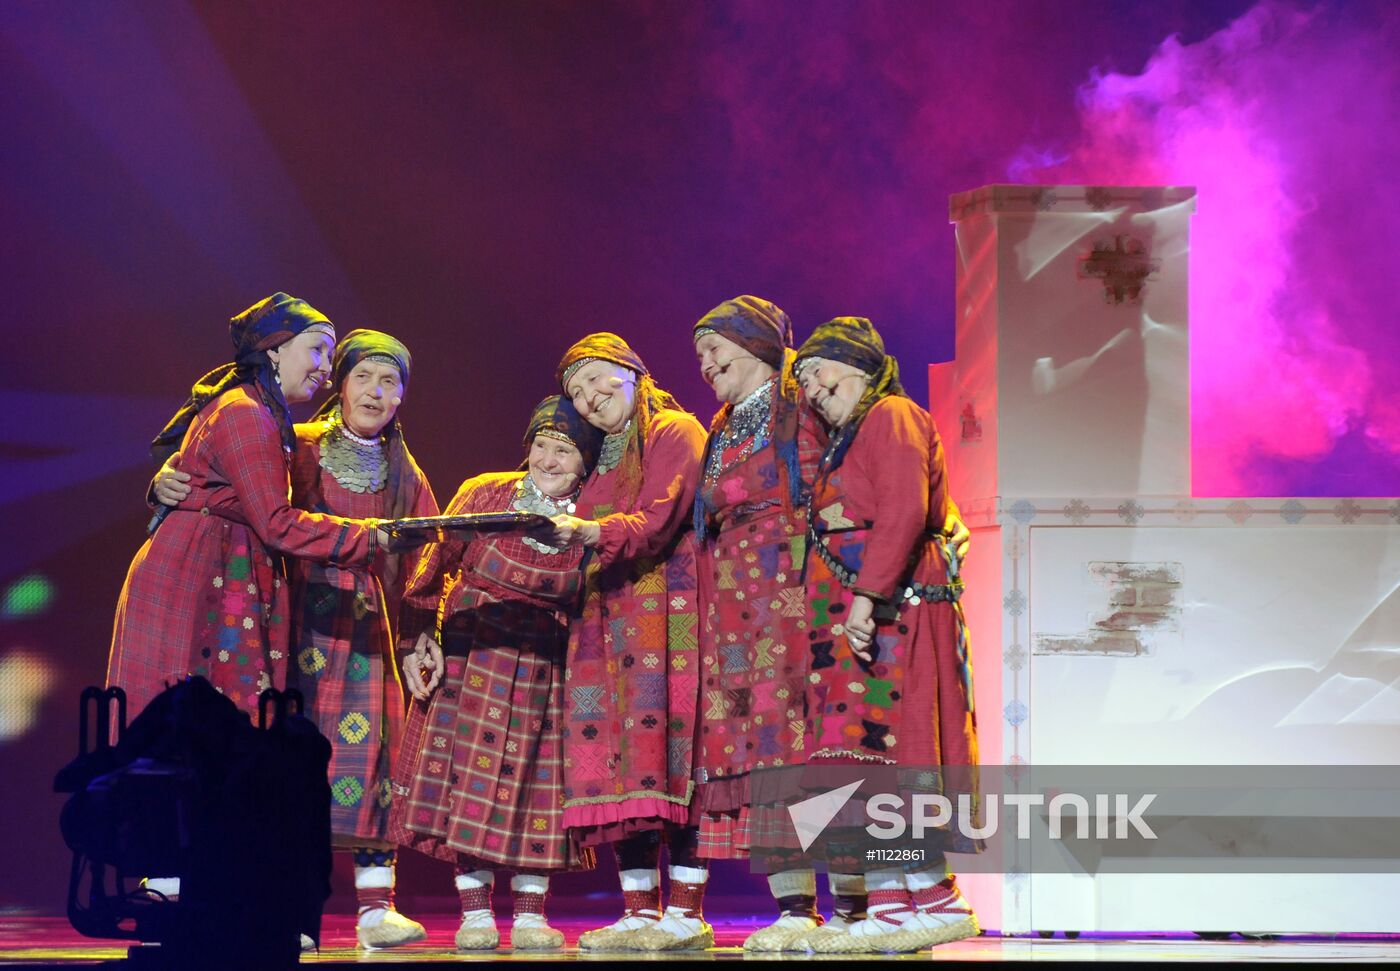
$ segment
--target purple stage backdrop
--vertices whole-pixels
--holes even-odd
[[[561,349],[590,329],[624,333],[681,401],[707,420],[715,404],[697,374],[688,337],[692,321],[722,299],[748,291],[787,308],[801,337],[831,315],[865,314],[881,328],[922,398],[924,365],[953,356],[953,239],[947,196],[991,182],[1172,183],[1198,186],[1192,277],[1194,488],[1199,495],[1400,495],[1400,331],[1391,291],[1400,145],[1400,7],[1386,0],[1251,4],[1243,0],[888,2],[619,3],[69,2],[10,0],[0,6],[0,269],[6,284],[0,542],[0,759],[9,845],[0,907],[57,912],[67,875],[51,775],[73,750],[77,689],[102,678],[115,598],[143,532],[148,443],[200,374],[227,358],[227,317],[278,288],[307,298],[341,327],[374,326],[401,336],[417,355],[413,386],[401,413],[411,445],[445,502],[464,476],[516,465],[528,408],[546,393]],[[413,865],[408,881],[451,904],[445,869]],[[615,887],[607,872],[570,882],[578,889]]]

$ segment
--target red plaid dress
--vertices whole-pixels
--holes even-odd
[[[375,550],[373,529],[358,521],[301,511],[290,505],[287,458],[277,424],[252,387],[240,384],[206,406],[187,431],[181,449],[181,470],[190,474],[191,494],[144,544],[131,564],[117,607],[107,683],[125,688],[135,714],[168,684],[191,673],[205,676],[244,710],[256,715],[258,693],[268,686],[284,686],[290,625],[288,590],[278,570],[278,554],[328,561],[348,566],[367,566]]]
[[[579,599],[581,548],[546,554],[513,536],[432,545],[425,550],[405,593],[399,644],[405,650],[440,617],[440,641],[447,659],[443,680],[429,702],[412,701],[395,773],[395,797],[390,833],[394,840],[436,857],[498,867],[543,871],[592,866],[592,851],[581,850],[563,826],[561,722],[569,612]],[[450,515],[511,510],[524,472],[481,475],[464,483],[446,511]]]
[[[692,776],[698,673],[695,553],[693,534],[687,529],[705,434],[700,424],[688,413],[659,410],[646,431],[640,494],[627,508],[620,508],[617,475],[594,472],[581,489],[577,515],[601,522],[601,535],[589,573],[583,610],[572,626],[569,645],[565,710],[565,821],[587,845],[614,841],[634,831],[687,823],[694,784]]]
[[[297,559],[291,567],[293,640],[287,683],[304,693],[307,714],[333,746],[329,774],[332,791],[331,829],[338,842],[356,845],[356,840],[385,840],[390,802],[390,776],[404,718],[404,707],[390,626],[390,604],[397,605],[397,590],[384,591],[377,576],[365,568],[349,569]],[[346,489],[321,465],[321,441],[329,425],[323,421],[296,425],[299,445],[292,468],[292,502],[299,508],[353,518],[388,518],[387,491],[357,492]],[[412,496],[407,517],[436,515],[439,508],[425,476],[410,459]],[[395,576],[410,575],[416,556],[408,556]]]

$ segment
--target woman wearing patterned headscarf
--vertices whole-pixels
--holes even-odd
[[[356,938],[361,946],[384,949],[424,938],[423,926],[400,915],[393,907],[394,844],[386,839],[391,767],[404,714],[389,624],[400,592],[400,555],[378,557],[373,571],[298,560],[292,561],[292,650],[287,685],[303,692],[306,713],[330,742],[331,827],[334,844],[351,850],[360,907]],[[333,391],[311,422],[295,425],[298,444],[291,469],[293,507],[336,516],[394,519],[438,514],[438,508],[428,481],[405,446],[397,412],[409,382],[412,359],[407,348],[392,335],[357,328],[337,345],[332,366]],[[187,476],[166,465],[153,488],[161,502],[176,506],[188,493]]]
[[[260,691],[284,685],[289,631],[288,591],[281,574],[282,554],[350,566],[367,566],[387,537],[370,521],[305,512],[289,504],[289,462],[298,446],[287,405],[309,400],[328,377],[335,336],[330,320],[303,301],[279,292],[255,304],[229,322],[236,360],[205,375],[194,387],[190,398],[152,444],[152,453],[162,461],[179,448],[192,491],[179,508],[157,514],[160,524],[133,561],[118,604],[107,683],[122,686],[137,711],[165,685],[193,673],[203,675],[244,710],[255,714]]]
[[[820,423],[803,403],[791,372],[792,323],[785,313],[768,300],[746,295],[722,303],[694,324],[693,337],[701,371],[722,405],[711,425],[695,507],[695,528],[708,556],[703,559],[701,650],[703,669],[699,801],[702,853],[713,858],[747,857],[757,818],[750,785],[753,770],[801,765],[810,749],[803,704],[807,675],[807,622],[801,577],[806,489],[826,437]],[[776,858],[768,861],[770,889],[779,905],[779,919],[748,936],[747,950],[778,951],[817,926],[815,875],[810,868]],[[864,900],[859,878],[831,874],[837,922],[859,916]]]
[[[807,696],[815,739],[809,762],[881,763],[917,767],[976,767],[977,753],[970,661],[961,608],[958,549],[943,532],[951,511],[942,446],[931,416],[903,393],[897,363],[868,319],[842,316],[820,326],[798,351],[795,370],[805,395],[832,431],[812,489],[806,586],[811,628],[811,677]],[[825,953],[906,952],[978,934],[976,918],[940,858],[921,871],[871,870],[865,874],[869,898],[868,917],[841,932],[819,931],[806,939],[812,950]],[[968,852],[978,849],[949,825],[949,851]]]
[[[581,490],[576,514],[557,518],[559,541],[578,541],[592,550],[584,605],[572,628],[568,655],[569,689],[566,701],[565,821],[586,844],[614,843],[626,911],[619,921],[581,936],[580,946],[591,950],[637,947],[636,938],[660,919],[659,844],[664,834],[670,849],[671,895],[667,914],[682,914],[692,928],[691,945],[701,947],[713,942],[713,932],[700,916],[706,872],[696,854],[694,829],[688,826],[693,786],[692,763],[698,683],[694,546],[688,526],[704,433],[699,423],[654,383],[643,361],[619,336],[598,332],[568,349],[556,371],[561,387],[587,421],[606,435],[598,465]]]
[[[335,334],[329,319],[302,300],[277,292],[232,319],[228,325],[236,359],[208,373],[194,386],[190,398],[153,442],[152,455],[166,460],[179,448],[189,489],[178,509],[161,508],[152,524],[154,531],[133,560],[117,607],[107,684],[122,686],[137,711],[165,686],[191,673],[203,676],[247,713],[256,713],[261,690],[285,685],[291,612],[282,556],[305,558],[347,567],[367,568],[388,538],[374,521],[307,512],[289,504],[289,467],[298,446],[287,404],[308,401],[328,377]],[[179,894],[179,879],[165,877],[148,880],[148,887],[170,898]]]
[[[364,948],[388,948],[425,938],[423,926],[400,915],[393,906],[396,854],[387,834],[390,800],[390,778],[404,716],[403,696],[397,673],[390,623],[403,588],[401,580],[417,557],[389,555],[376,562],[374,572],[299,561],[295,570],[292,602],[294,647],[287,684],[304,692],[306,711],[333,747],[329,770],[333,844],[351,850],[358,901],[357,941]],[[339,342],[332,366],[335,391],[309,423],[296,425],[300,445],[292,474],[292,504],[314,512],[391,519],[436,515],[439,509],[429,482],[406,447],[398,410],[409,386],[412,358],[406,346],[389,334],[357,328]]]
[[[398,765],[393,830],[398,842],[454,863],[463,917],[454,942],[461,950],[495,949],[500,937],[490,905],[495,869],[513,869],[514,919],[510,940],[515,949],[558,949],[565,937],[546,923],[543,910],[551,871],[591,867],[593,855],[569,836],[560,810],[563,764],[564,665],[570,613],[576,608],[582,584],[580,547],[548,543],[532,536],[486,534],[468,542],[454,541],[428,546],[409,582],[401,615],[400,639],[406,679],[414,698]],[[516,511],[552,516],[576,507],[580,484],[596,459],[602,438],[564,399],[553,395],[536,406],[525,436],[526,459],[521,471],[482,474],[464,482],[446,511],[448,515]]]

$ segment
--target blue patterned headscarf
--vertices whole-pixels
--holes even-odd
[[[296,448],[296,439],[287,402],[274,373],[267,350],[277,347],[313,327],[323,328],[334,338],[333,326],[328,318],[303,300],[278,292],[260,301],[229,321],[229,331],[234,350],[234,361],[216,368],[200,378],[191,391],[190,397],[152,442],[151,455],[161,463],[179,449],[186,432],[202,408],[228,390],[240,384],[249,383],[257,385],[280,426],[283,444],[290,452]]]
[[[742,295],[722,303],[702,317],[693,327],[693,340],[697,340],[706,332],[713,332],[740,346],[776,370],[781,370],[786,350],[793,345],[793,326],[787,314],[770,301],[748,295]]]
[[[907,397],[899,378],[898,360],[887,353],[881,336],[868,319],[859,317],[838,317],[818,326],[796,353],[793,370],[800,372],[805,361],[816,358],[840,362],[855,367],[869,375],[870,385],[855,406],[848,421],[831,435],[819,472],[823,477],[828,476],[840,466],[861,422],[874,404],[884,397],[895,395]]]
[[[596,463],[603,439],[603,433],[588,423],[576,410],[569,399],[559,395],[552,395],[542,400],[533,411],[523,442],[528,451],[537,435],[543,434],[568,440],[579,450],[584,462],[583,475],[587,476]]]

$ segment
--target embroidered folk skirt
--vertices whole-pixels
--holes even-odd
[[[343,583],[316,582],[328,574],[348,572],[300,565],[293,598],[297,611],[296,638],[287,684],[303,693],[306,713],[333,746],[329,772],[332,796],[331,827],[336,842],[343,844],[358,839],[378,842],[386,839],[391,796],[390,775],[404,716],[402,691],[395,674],[391,640],[378,583],[365,575],[356,576],[358,590]]]
[[[918,603],[902,597],[893,620],[879,622],[876,633],[877,653],[871,665],[854,656],[842,625],[853,597],[814,549],[807,563],[807,587],[810,606],[810,668],[808,695],[814,742],[808,763],[879,763],[919,769],[950,767],[944,777],[975,790],[975,771],[959,771],[956,767],[976,767],[978,758],[967,630],[959,603],[921,598]],[[929,538],[911,580],[933,586],[947,584],[941,538]],[[829,549],[846,563],[859,563],[867,529],[826,534]],[[947,851],[978,852],[980,845],[963,837],[957,827],[950,827]]]
[[[560,728],[563,703],[563,665],[568,633],[558,612],[511,600],[498,601],[480,597],[446,619],[442,645],[447,662],[443,680],[431,700],[411,705],[399,762],[391,836],[398,842],[445,860],[467,859],[488,867],[543,871],[592,867],[592,851],[580,849],[563,826]]]
[[[702,627],[701,756],[702,782],[698,796],[702,855],[711,858],[746,858],[752,840],[771,845],[766,835],[752,832],[750,773],[756,769],[801,765],[811,747],[805,696],[807,612],[800,572],[804,533],[800,520],[776,502],[748,515],[730,515],[710,547],[711,569],[706,572],[705,617]],[[773,488],[747,494],[761,498]]]
[[[637,832],[686,824],[690,818],[698,677],[696,562],[692,537],[686,533],[667,557],[617,564],[589,579],[581,616],[574,621],[567,664],[565,821],[587,845],[616,841]]]

